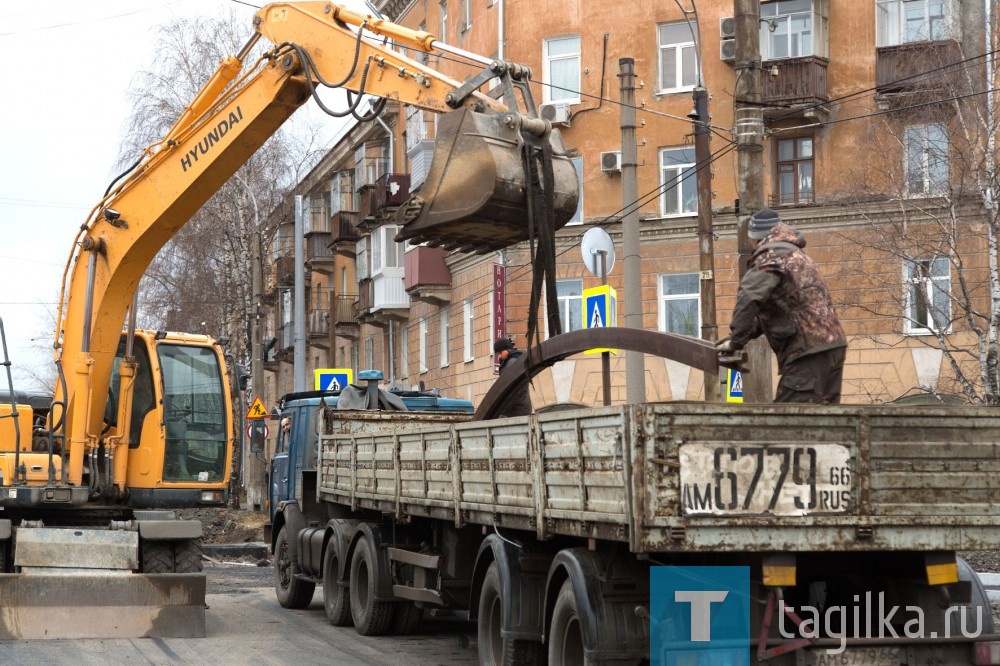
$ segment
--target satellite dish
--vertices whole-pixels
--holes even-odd
[[[581,242],[581,250],[584,262],[590,272],[601,278],[601,252],[605,257],[605,276],[611,273],[615,260],[614,246],[611,237],[602,227],[592,227],[585,233]]]

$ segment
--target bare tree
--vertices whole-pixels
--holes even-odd
[[[248,322],[255,310],[250,280],[254,242],[266,249],[276,231],[264,226],[269,214],[278,206],[316,150],[318,129],[297,123],[292,131],[277,131],[195,215],[159,253],[140,284],[139,321],[145,327],[229,336],[234,360],[246,363],[250,353]],[[134,78],[129,92],[133,107],[123,143],[121,165],[129,164],[142,150],[164,136],[224,58],[238,51],[250,35],[251,27],[245,18],[232,12],[225,18],[193,21],[180,19],[163,26],[152,63]],[[245,60],[253,63],[261,46]]]
[[[846,264],[842,277],[858,286],[846,293],[847,308],[858,308],[865,316],[861,332],[876,347],[921,345],[939,352],[949,370],[927,389],[938,395],[958,394],[974,404],[1000,404],[1000,375],[997,368],[1000,351],[1000,267],[998,263],[1000,208],[996,199],[1000,182],[995,141],[999,128],[996,111],[996,61],[988,58],[996,44],[987,45],[983,58],[982,43],[964,46],[956,40],[941,40],[905,50],[905,65],[916,74],[899,79],[898,86],[886,85],[863,115],[869,116],[858,143],[864,151],[856,169],[848,171],[837,198],[866,223],[861,231],[851,234],[859,260]]]

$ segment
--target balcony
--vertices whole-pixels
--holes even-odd
[[[272,265],[273,272],[270,278],[265,279],[265,290],[268,295],[272,291],[294,286],[295,272],[295,258],[291,255],[287,255],[278,258]],[[309,270],[305,270],[303,274],[305,286],[308,286],[311,282],[311,274]]]
[[[363,278],[358,281],[359,291],[358,298],[354,305],[354,316],[356,320],[360,322],[366,319],[372,308],[374,301],[374,297],[373,282],[371,278]]]
[[[354,294],[338,294],[333,297],[331,312],[334,329],[334,334],[339,337],[354,339],[358,339],[359,327],[355,310],[355,304],[358,300],[358,295]]]
[[[765,119],[826,116],[828,112],[821,105],[829,101],[827,69],[828,59],[816,56],[801,57],[767,61],[763,63],[761,77],[762,100],[765,106]]]
[[[339,211],[331,216],[331,236],[330,248],[333,253],[347,257],[355,257],[355,245],[359,237],[357,227],[359,216],[356,211]]]
[[[277,343],[274,348],[274,359],[277,361],[287,362],[291,363],[293,359],[294,343],[294,322],[290,321],[282,325],[276,332]]]
[[[960,85],[960,77],[955,77],[953,68],[943,68],[943,66],[961,61],[962,55],[960,45],[956,40],[948,40],[913,42],[896,45],[879,47],[876,51],[876,87],[878,95],[898,95],[941,92],[947,90],[957,94],[956,85]]]
[[[294,286],[295,261],[292,255],[280,256],[274,263],[274,283],[276,287],[289,286]]]
[[[304,241],[304,245],[306,257],[306,265],[309,270],[329,275],[333,270],[333,253],[330,247],[331,237],[331,232],[312,232],[305,234]]]
[[[411,299],[435,305],[440,305],[450,302],[451,296],[451,273],[445,262],[446,251],[442,248],[418,246],[409,250],[404,253],[404,289]]]
[[[314,344],[321,347],[329,348],[329,311],[326,309],[311,309],[308,313],[308,333],[310,344]]]
[[[395,222],[395,213],[399,206],[408,201],[410,189],[410,178],[409,174],[386,173],[379,177],[374,184],[363,185],[359,190],[359,211],[358,230],[369,231],[387,222]]]

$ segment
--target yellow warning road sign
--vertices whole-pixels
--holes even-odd
[[[255,396],[254,400],[249,409],[246,415],[246,419],[259,419],[266,418],[270,415],[259,396]]]

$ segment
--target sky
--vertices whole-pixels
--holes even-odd
[[[2,148],[0,163],[0,312],[15,389],[38,388],[36,377],[50,375],[54,322],[62,276],[77,230],[116,174],[114,166],[129,109],[126,95],[134,74],[149,66],[158,28],[175,19],[227,15],[231,9],[246,16],[248,38],[256,6],[229,0],[50,0],[44,3],[0,3],[0,46],[9,56],[0,76],[4,96],[0,109]],[[0,371],[0,390],[7,387],[7,377]]]

